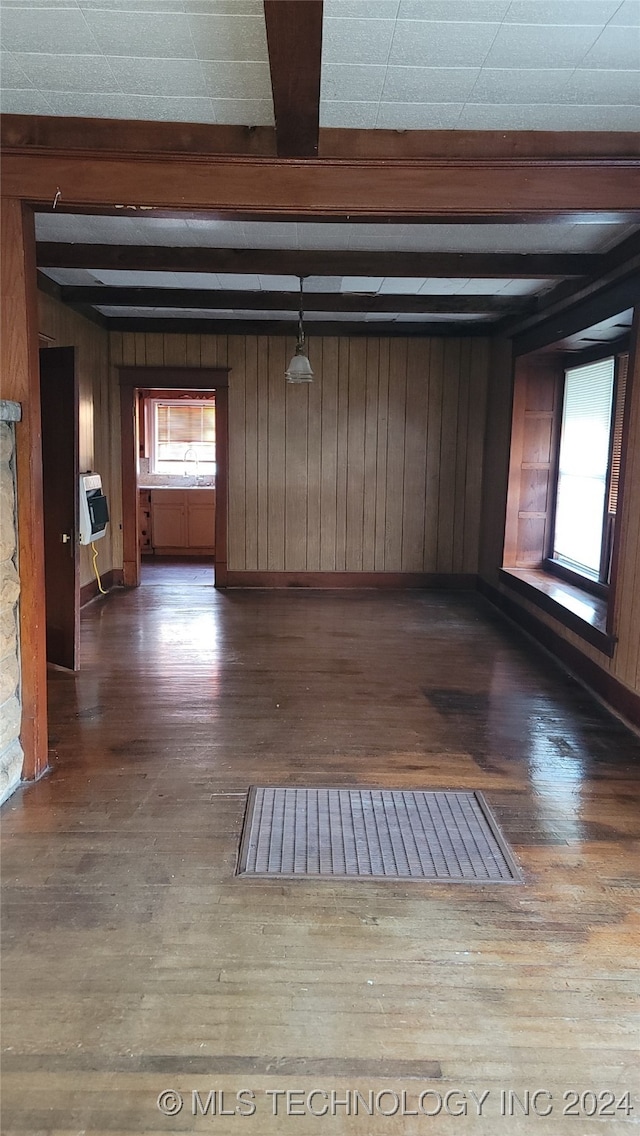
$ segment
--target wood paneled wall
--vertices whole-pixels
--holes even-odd
[[[489,376],[486,471],[483,496],[483,525],[486,529],[481,558],[480,575],[489,585],[508,595],[511,601],[548,626],[560,637],[614,678],[635,692],[640,692],[640,355],[638,349],[639,313],[637,309],[629,367],[630,399],[628,416],[626,460],[619,539],[619,558],[613,629],[618,641],[611,659],[532,603],[505,588],[499,581],[498,568],[502,563],[505,526],[504,472],[509,458],[511,438],[511,415],[508,411],[511,385],[509,353],[506,349],[495,353]],[[491,478],[490,471],[494,465],[500,473],[496,482]],[[498,521],[492,526],[487,525],[491,515]]]
[[[121,539],[119,527],[120,505],[120,475],[119,440],[112,432],[112,402],[109,372],[109,346],[107,333],[47,294],[38,291],[39,319],[39,332],[48,338],[50,347],[74,347],[79,385],[79,465],[80,471],[93,470],[100,473],[109,502],[111,521],[106,534],[96,547],[99,551],[98,568],[103,575],[117,563],[118,547]],[[81,586],[94,580],[90,549],[82,547],[81,552],[80,575]]]
[[[442,339],[313,338],[307,342],[316,378],[310,386],[286,384],[284,370],[296,344],[286,337],[111,333],[111,356],[113,365],[229,366],[229,571],[302,572],[408,572],[473,573],[477,572],[488,350],[486,340]]]
[[[549,553],[552,520],[558,434],[562,393],[563,368],[557,357],[551,354],[518,358],[515,364],[509,485],[503,565],[507,567],[538,567]]]

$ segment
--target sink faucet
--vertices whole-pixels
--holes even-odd
[[[199,460],[197,451],[195,447],[188,447],[185,451],[183,456],[184,468],[184,475],[188,476],[187,465],[189,460],[193,461],[195,465],[195,473],[194,475],[197,479],[199,467]],[[189,455],[193,455],[193,457],[189,459]]]

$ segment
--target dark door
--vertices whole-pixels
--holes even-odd
[[[79,598],[78,491],[79,475],[78,439],[78,387],[75,369],[74,348],[47,348],[40,351],[40,382],[41,392],[44,523],[47,661],[74,671],[78,668],[79,636]]]

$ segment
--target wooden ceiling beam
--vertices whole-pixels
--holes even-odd
[[[353,159],[387,158],[393,160],[422,159],[462,159],[466,160],[527,159],[554,161],[606,159],[612,160],[640,158],[640,133],[629,131],[588,131],[393,130],[371,129],[319,128],[319,153],[322,158]],[[276,156],[276,135],[273,127],[224,125],[29,115],[3,114],[0,120],[0,144],[4,152],[44,153],[48,150],[58,154],[82,150],[88,155],[97,153],[140,154],[174,154],[186,156],[247,155]]]
[[[299,292],[236,291],[109,286],[59,286],[60,299],[71,306],[86,305],[117,307],[154,307],[193,309],[209,309],[213,311],[245,310],[298,311]],[[531,310],[535,303],[530,297],[479,295],[414,295],[350,293],[325,293],[307,292],[304,296],[304,312],[331,312],[441,314],[519,313]]]
[[[599,295],[608,297],[601,305],[604,319],[611,315],[613,295],[613,310],[619,301],[623,307],[637,305],[640,292],[640,232],[636,232],[604,255],[600,272],[589,278],[579,281],[566,281],[547,293],[541,299],[536,311],[514,318],[506,317],[500,327],[500,333],[508,337],[519,337],[530,331],[535,334],[535,327],[544,324],[551,329],[551,342],[560,337],[566,312],[582,311],[582,304],[596,303]],[[614,293],[611,289],[622,286],[620,291]]]
[[[277,156],[287,158],[317,157],[318,152],[323,0],[264,0],[265,19],[276,129]]]
[[[297,321],[226,319],[173,318],[168,319],[160,314],[156,318],[140,317],[111,317],[106,320],[106,326],[109,331],[130,332],[146,332],[244,335],[274,335],[295,337],[297,333]],[[486,336],[493,334],[494,324],[480,321],[454,322],[406,322],[398,323],[391,321],[321,321],[315,322],[305,319],[305,337],[339,336],[396,337],[451,337]]]
[[[319,156],[323,158],[451,159],[485,160],[490,159],[533,159],[551,162],[558,160],[608,158],[613,160],[623,158],[640,159],[640,133],[631,131],[607,132],[442,130],[410,130],[322,128],[320,132]]]
[[[135,217],[205,221],[223,221],[287,223],[334,223],[392,225],[462,225],[539,224],[541,219],[539,213],[532,211],[482,213],[448,216],[444,213],[430,215],[427,222],[422,216],[408,214],[378,215],[361,213],[356,215],[345,213],[315,214],[305,211],[274,213],[229,210],[222,212],[214,208],[193,210],[180,210],[157,207],[141,209],[134,205],[68,205],[59,201],[55,211],[75,215]],[[545,218],[545,223],[558,225],[589,224],[629,225],[640,223],[640,205],[636,209],[591,212],[579,211],[557,212]],[[35,205],[34,211],[38,213],[51,213],[51,203]]]
[[[602,258],[599,254],[390,252],[271,250],[244,250],[220,248],[76,244],[40,242],[37,246],[37,260],[39,268],[74,268],[119,270],[309,276],[328,276],[478,278],[497,278],[548,279],[596,275],[602,268]]]
[[[627,215],[640,209],[640,163],[637,159],[617,160],[458,160],[315,159],[297,160],[259,157],[193,156],[179,160],[172,155],[126,155],[74,153],[19,153],[7,151],[3,159],[2,195],[21,199],[33,205],[53,205],[54,199],[68,206],[133,206],[142,213],[155,207],[188,211],[215,207],[222,216],[228,213],[299,214],[344,217],[366,216],[382,220],[411,215],[428,223],[432,218],[445,219],[494,218],[525,214],[546,222],[559,215]]]
[[[183,123],[78,117],[70,118],[51,116],[3,114],[0,119],[0,142],[3,152],[42,154],[52,152],[60,154],[81,152],[85,154],[178,155],[185,157],[199,155],[276,156],[275,131],[273,127],[198,123]]]

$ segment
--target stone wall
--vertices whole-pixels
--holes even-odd
[[[20,656],[18,612],[20,587],[18,569],[15,475],[15,422],[20,420],[21,410],[19,404],[0,400],[0,803],[10,795],[20,782],[24,754],[19,739],[21,725]]]

